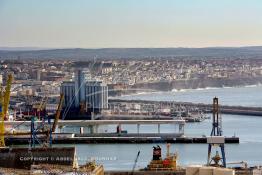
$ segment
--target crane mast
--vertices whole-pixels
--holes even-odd
[[[3,104],[3,95],[2,86],[0,89],[0,120],[1,118],[0,125],[0,147],[5,147],[4,136],[5,129],[4,128],[4,119]]]
[[[13,78],[14,77],[10,74],[9,73],[6,85],[4,93],[2,87],[0,89],[0,120],[1,118],[0,127],[0,147],[5,147],[5,143],[4,136],[5,133],[4,120],[8,118],[7,117],[8,108],[10,100],[11,86]]]

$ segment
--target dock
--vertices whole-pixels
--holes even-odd
[[[86,143],[90,144],[95,143],[187,143],[191,144],[200,143],[207,143],[206,137],[202,136],[198,137],[194,137],[186,136],[184,131],[185,121],[183,120],[66,120],[62,120],[58,122],[58,127],[71,126],[79,127],[80,131],[82,127],[88,127],[92,131],[87,133],[79,131],[78,133],[62,133],[64,132],[57,133],[53,133],[52,138],[52,143],[57,144],[73,144]],[[98,127],[102,125],[116,125],[120,126],[125,124],[132,125],[136,125],[137,129],[135,133],[119,132],[113,132],[109,133],[105,132],[99,132]],[[30,139],[30,135],[21,133],[14,133],[16,134],[9,133],[11,134],[6,134],[5,138],[6,144],[10,145],[29,144]],[[5,125],[16,126],[30,126],[31,122],[29,121],[5,121]],[[142,133],[140,128],[146,125],[153,125],[157,128],[157,132],[153,133]],[[174,125],[174,131],[167,133],[161,133],[161,127],[166,124],[170,124]],[[225,139],[226,143],[239,143],[239,137],[226,137]],[[47,138],[43,134],[42,139]],[[37,137],[41,139],[41,134]],[[41,124],[41,121],[35,122]]]

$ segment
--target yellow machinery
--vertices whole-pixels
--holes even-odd
[[[60,96],[60,101],[56,112],[54,121],[52,126],[51,127],[51,122],[49,117],[45,118],[43,118],[43,121],[41,125],[36,126],[35,123],[35,117],[32,117],[31,120],[31,133],[30,131],[31,137],[31,147],[35,148],[35,144],[38,143],[38,144],[42,144],[43,147],[48,147],[48,143],[51,148],[52,142],[52,133],[55,131],[60,115],[63,101],[64,97],[62,93]],[[46,135],[45,136],[45,138],[44,142],[41,142],[38,137],[38,136],[42,134]],[[46,123],[45,121],[47,120],[48,122]],[[25,132],[24,134],[26,134]]]
[[[31,134],[30,132],[26,132],[10,133],[5,133],[5,130],[4,121],[7,117],[8,107],[10,99],[11,87],[13,76],[12,75],[8,75],[8,78],[7,83],[5,89],[5,91],[3,91],[3,89],[0,85],[0,120],[1,118],[0,125],[0,147],[5,147],[5,142],[4,138],[5,134],[10,135],[8,134],[15,135],[24,135]],[[56,113],[54,121],[52,128],[52,132],[54,132],[56,128],[60,115],[62,107],[62,104],[64,99],[64,95],[62,94],[61,93],[59,104]],[[48,131],[46,131],[41,132],[44,133]],[[41,134],[40,132],[39,134]]]
[[[37,105],[36,106],[38,114],[39,115],[40,115],[41,111],[46,108],[46,104],[48,100],[48,96],[44,96],[46,97],[43,97],[42,101]]]
[[[5,147],[4,134],[5,131],[4,126],[4,117],[3,112],[4,114],[3,109],[3,102],[4,104],[3,100],[4,102],[3,97],[3,93],[2,88],[1,86],[0,93],[0,120],[1,118],[0,125],[0,147]]]
[[[7,117],[6,114],[7,116],[8,107],[10,99],[11,87],[12,82],[13,78],[13,77],[11,74],[9,75],[8,76],[7,82],[4,93],[2,87],[0,87],[0,120],[1,118],[0,125],[0,147],[5,147],[5,143],[4,136],[5,132],[4,121]]]
[[[52,128],[52,132],[56,132],[55,131],[58,121],[59,120],[62,108],[63,101],[64,99],[64,95],[62,94],[61,93],[60,98],[59,105],[58,106],[55,117],[54,122]]]

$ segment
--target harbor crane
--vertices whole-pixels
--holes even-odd
[[[36,136],[40,134],[45,134],[46,136],[46,144],[47,144],[49,140],[49,145],[51,148],[52,144],[52,133],[55,132],[59,118],[60,118],[61,111],[64,98],[64,95],[62,94],[60,94],[60,98],[53,123],[51,126],[50,117],[45,118],[44,116],[43,121],[42,125],[41,125],[37,127],[35,125],[35,119],[36,118],[32,117],[31,122],[31,147],[35,147],[35,143],[37,142],[40,144],[41,144],[41,140]],[[46,123],[45,121],[47,118],[48,122]],[[50,126],[45,126],[48,124]]]
[[[10,133],[11,132],[2,132],[4,133],[0,135],[2,136],[7,135],[31,135],[30,145],[33,149],[37,143],[45,147],[46,146],[48,146],[48,142],[50,147],[52,146],[52,133],[55,132],[61,112],[62,104],[64,99],[64,95],[62,94],[61,93],[59,103],[55,114],[53,124],[51,124],[51,121],[50,116],[43,117],[43,122],[40,123],[40,125],[36,125],[35,120],[36,117],[32,117],[31,120],[31,131],[29,132],[23,132],[19,131]],[[44,142],[41,141],[43,140]]]
[[[64,95],[62,94],[61,93],[59,103],[57,108],[55,117],[54,122],[52,128],[52,132],[55,132],[58,122],[58,121],[60,117],[63,103],[64,99]]]
[[[0,125],[0,147],[5,147],[5,140],[4,136],[5,132],[4,119],[5,121],[8,117],[7,116],[8,108],[10,100],[11,86],[13,78],[12,74],[9,74],[8,77],[5,89],[5,91],[4,92],[2,86],[0,86],[0,120],[1,118]]]
[[[207,137],[208,148],[208,152],[207,165],[219,166],[226,167],[226,161],[224,145],[225,141],[225,137],[222,136],[222,119],[220,115],[219,114],[219,107],[218,98],[216,97],[214,98],[213,99],[213,116],[212,121],[213,119],[212,128],[212,129],[210,137]],[[213,146],[217,146],[220,147],[222,156],[221,158],[218,151],[217,151],[215,156],[211,159],[211,154],[212,148]],[[222,165],[219,165],[219,162],[222,162]],[[212,165],[212,160],[215,163],[213,164]]]

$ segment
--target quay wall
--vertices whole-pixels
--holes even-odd
[[[205,137],[186,137],[173,136],[173,137],[169,135],[165,136],[163,133],[162,135],[156,134],[155,135],[142,133],[137,136],[125,134],[116,134],[113,136],[103,136],[103,134],[97,135],[89,135],[85,134],[81,135],[77,134],[76,137],[68,138],[56,138],[52,140],[53,144],[88,144],[109,143],[113,143],[111,144],[118,143],[130,144],[147,143],[172,143],[199,144],[203,144],[207,143],[207,138]],[[17,138],[13,137],[12,139],[6,138],[6,144],[9,145],[24,145],[28,143],[30,139],[31,138],[25,137],[19,137]],[[230,144],[238,144],[239,142],[239,138],[237,137],[226,137],[225,139],[225,143]]]

